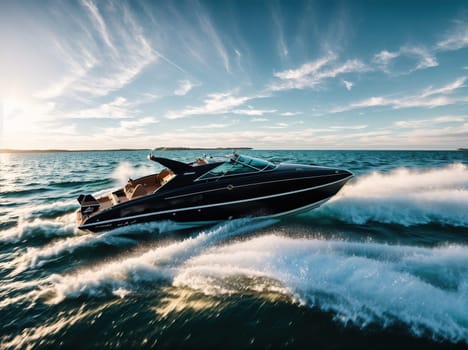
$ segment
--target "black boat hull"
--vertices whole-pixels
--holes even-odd
[[[338,192],[341,188],[352,176],[348,171],[319,176],[303,176],[295,178],[281,179],[272,179],[258,183],[252,183],[247,176],[244,182],[236,183],[235,187],[228,181],[218,181],[211,186],[203,185],[204,191],[194,191],[188,194],[184,193],[179,193],[175,190],[135,200],[131,205],[127,204],[118,205],[107,212],[83,223],[80,228],[96,232],[133,224],[157,221],[171,221],[179,223],[183,226],[191,226],[209,224],[232,219],[247,217],[274,217],[293,214],[318,207]]]

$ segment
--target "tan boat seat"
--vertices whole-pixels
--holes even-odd
[[[116,204],[120,203],[120,199],[119,198],[115,193],[110,193],[112,194],[108,194],[110,195],[108,196],[112,203],[112,205],[116,205]]]
[[[127,196],[130,200],[131,199],[144,195],[146,195],[146,191],[144,187],[140,184],[137,184],[134,188],[129,191],[128,190]]]

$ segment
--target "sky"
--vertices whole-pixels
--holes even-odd
[[[174,147],[252,147],[258,149],[454,149],[468,146],[468,1],[441,1],[263,1],[257,0],[217,1],[31,1],[0,0],[0,148],[35,149],[94,149]]]

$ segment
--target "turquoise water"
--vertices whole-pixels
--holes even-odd
[[[179,231],[171,221],[137,225],[97,234],[78,230],[75,220],[76,198],[81,193],[103,194],[124,184],[128,178],[159,171],[158,164],[146,160],[146,152],[104,152],[0,154],[0,348],[174,348],[361,348],[465,348],[468,343],[468,152],[442,151],[271,151],[250,150],[243,153],[278,162],[312,163],[348,169],[356,175],[337,196],[322,207],[305,214],[280,220],[236,220],[209,227]],[[159,152],[166,157],[190,162],[203,153],[196,151]],[[209,153],[223,156],[225,150]]]

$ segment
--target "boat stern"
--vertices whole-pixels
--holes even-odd
[[[101,206],[99,202],[90,194],[86,195],[81,194],[77,199],[81,207],[76,211],[76,216],[77,222],[80,228],[84,224],[91,215],[99,210]]]

